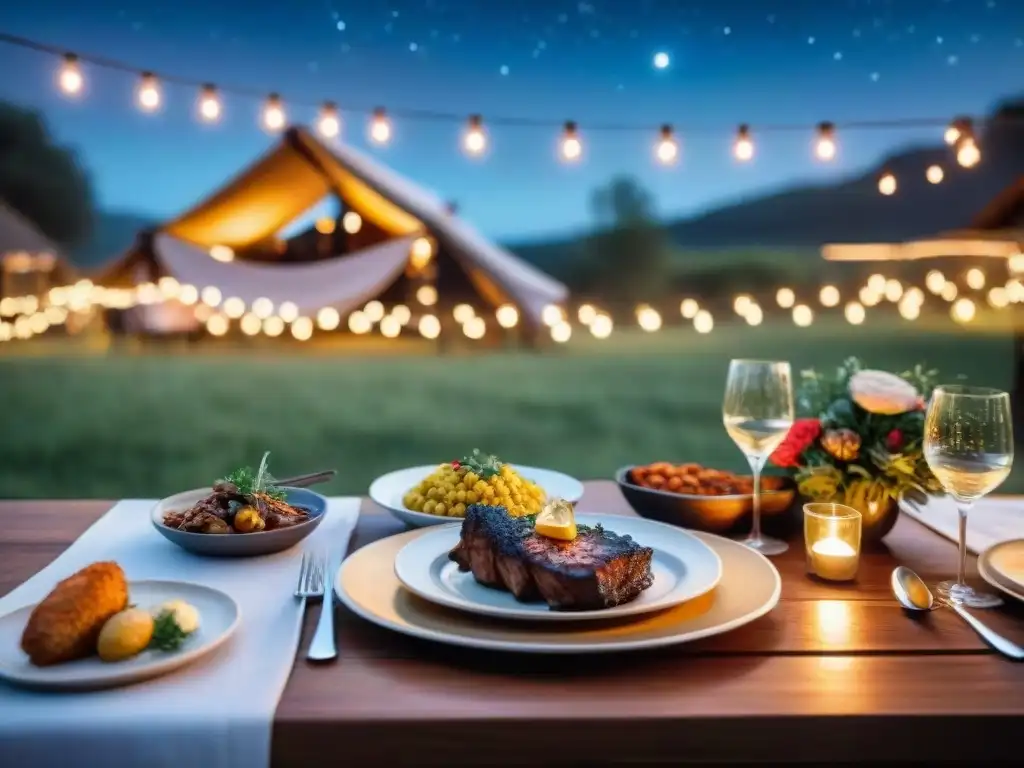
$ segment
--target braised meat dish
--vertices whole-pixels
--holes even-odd
[[[265,454],[258,470],[254,472],[248,468],[240,469],[214,484],[211,493],[186,510],[167,512],[162,522],[169,527],[188,532],[214,534],[251,533],[274,530],[299,524],[309,519],[309,511],[299,506],[287,503],[285,491],[274,485],[274,480],[267,470],[267,459],[269,454]]]
[[[521,602],[544,600],[552,610],[577,611],[606,609],[631,601],[653,583],[651,565],[653,549],[640,545],[627,535],[618,535],[599,526],[580,526],[574,540],[562,541],[537,534],[531,517],[513,517],[502,507],[473,505],[468,508],[462,525],[460,541],[448,556],[464,571],[470,571],[479,584],[511,592]]]

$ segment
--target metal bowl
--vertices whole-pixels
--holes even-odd
[[[621,467],[615,474],[615,479],[626,500],[637,514],[643,517],[686,528],[716,533],[722,533],[745,524],[749,525],[753,504],[753,494],[719,495],[696,495],[651,489],[634,484],[630,478],[630,473],[637,465]],[[783,478],[784,485],[781,489],[761,491],[761,513],[763,518],[782,519],[792,507],[796,496],[796,484],[791,478]]]
[[[297,544],[309,535],[319,526],[327,512],[327,499],[321,495],[304,488],[284,487],[286,502],[308,510],[309,519],[295,525],[268,531],[232,534],[213,534],[182,531],[164,525],[163,518],[167,512],[185,510],[211,493],[211,488],[197,489],[177,494],[162,500],[151,510],[152,522],[157,531],[171,542],[195,554],[214,557],[248,557],[265,555],[283,551]]]

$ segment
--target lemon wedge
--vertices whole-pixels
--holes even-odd
[[[574,516],[574,509],[572,504],[561,499],[556,499],[547,503],[537,517],[535,523],[535,532],[540,535],[559,540],[572,541],[577,537],[577,528]]]

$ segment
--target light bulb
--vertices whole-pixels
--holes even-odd
[[[959,165],[965,168],[971,168],[975,166],[980,162],[981,154],[973,138],[968,136],[963,138],[958,146],[957,155],[957,161]]]
[[[337,137],[340,134],[341,124],[337,106],[332,102],[325,102],[321,109],[317,123],[317,129],[321,136],[328,139]]]
[[[748,124],[744,124],[739,126],[736,139],[733,146],[733,153],[735,158],[741,162],[745,162],[751,160],[755,153],[755,148]]]
[[[220,118],[222,107],[215,86],[208,84],[202,87],[198,103],[198,111],[201,119],[206,122],[215,122]]]
[[[595,338],[602,339],[608,338],[613,330],[613,322],[610,316],[603,314],[597,314],[590,325],[590,331]]]
[[[960,138],[961,134],[960,129],[955,120],[946,129],[944,133],[944,140],[947,145],[951,146],[955,145]]]
[[[286,117],[283,105],[280,98],[277,94],[271,94],[268,98],[264,107],[262,120],[264,128],[269,131],[277,131],[283,128],[286,121]]]
[[[318,312],[316,318],[317,325],[324,331],[332,331],[338,328],[340,324],[340,315],[336,308],[330,307],[323,307]]]
[[[563,134],[560,145],[560,153],[564,161],[573,162],[579,160],[582,155],[582,145],[575,122],[569,121],[565,123]]]
[[[142,74],[141,80],[137,93],[137,100],[140,108],[144,111],[151,112],[156,110],[160,105],[161,98],[158,81],[153,74],[148,72]]]
[[[374,111],[370,126],[370,137],[373,142],[380,145],[386,144],[390,141],[392,132],[390,122],[383,108],[377,108]]]
[[[937,165],[932,165],[927,168],[926,173],[926,179],[932,184],[938,184],[942,182],[944,178],[944,172],[941,166]]]
[[[673,135],[673,131],[671,126],[666,124],[661,127],[660,136],[655,148],[656,159],[662,164],[667,165],[674,164],[678,157],[679,151],[678,145]]]
[[[477,115],[472,115],[469,119],[469,124],[463,139],[463,146],[466,152],[474,157],[480,155],[486,150],[487,144],[487,138],[483,129],[481,116]]]
[[[865,309],[859,302],[848,302],[844,309],[844,315],[847,321],[853,325],[859,325],[864,322],[866,315]]]
[[[412,243],[410,255],[410,265],[417,270],[423,270],[430,262],[433,252],[433,247],[430,240],[424,237],[419,237]]]
[[[437,291],[435,287],[431,285],[421,285],[416,292],[416,298],[419,303],[425,306],[432,306],[437,303],[438,297]]]
[[[776,300],[779,306],[784,309],[789,309],[793,307],[795,303],[795,294],[793,290],[789,288],[780,288],[776,294]]]
[[[837,287],[832,285],[827,285],[822,287],[819,293],[819,299],[821,304],[826,307],[834,307],[838,305],[840,301],[840,293]]]
[[[362,218],[359,213],[352,211],[346,212],[342,218],[342,226],[346,233],[354,235],[359,232],[362,226]]]
[[[966,274],[966,283],[971,289],[980,290],[984,288],[985,284],[985,274],[980,268],[971,268]]]
[[[897,181],[895,176],[890,172],[886,172],[879,178],[878,185],[879,192],[883,195],[888,196],[892,195],[896,192],[897,186]]]
[[[818,158],[823,161],[830,161],[834,159],[837,153],[837,147],[835,137],[835,129],[833,124],[829,122],[823,122],[818,125],[817,136],[815,147],[815,153]]]
[[[75,96],[82,92],[84,84],[84,80],[77,57],[73,54],[67,54],[63,57],[63,61],[58,76],[58,83],[61,90],[67,95]]]
[[[435,339],[439,336],[441,329],[441,325],[439,319],[433,315],[425,315],[420,318],[418,325],[418,330],[423,337],[429,339]]]
[[[506,304],[499,307],[496,311],[496,318],[499,324],[502,328],[509,329],[517,325],[519,318],[519,313],[515,306],[510,304]]]

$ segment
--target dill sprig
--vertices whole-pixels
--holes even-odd
[[[149,644],[151,648],[166,652],[178,650],[187,638],[189,634],[182,630],[176,619],[174,611],[170,610],[163,610],[155,617],[153,633]]]
[[[220,481],[233,484],[243,496],[250,497],[258,493],[273,499],[283,501],[286,495],[285,491],[275,485],[276,481],[267,468],[270,451],[264,453],[260,464],[256,472],[250,467],[239,468],[230,473]]]

